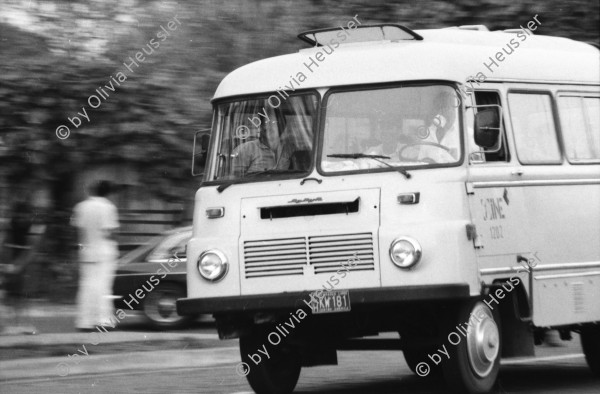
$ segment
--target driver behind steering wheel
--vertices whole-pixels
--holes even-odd
[[[457,117],[456,96],[455,92],[445,91],[438,94],[433,102],[433,112],[429,119],[429,125],[418,134],[423,142],[431,143],[441,146],[426,145],[422,145],[419,152],[418,159],[424,161],[432,161],[436,163],[448,163],[458,160],[459,148],[459,137]]]

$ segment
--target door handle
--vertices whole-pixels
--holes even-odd
[[[524,172],[522,171],[524,170],[516,170],[511,172],[511,175],[522,176]]]
[[[322,179],[314,178],[308,177],[310,178],[306,178],[301,181],[300,185],[303,185],[305,182],[310,181],[315,181],[319,184],[323,183],[322,182]]]

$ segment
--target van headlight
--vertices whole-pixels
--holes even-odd
[[[225,254],[218,250],[206,250],[198,257],[197,267],[200,274],[206,280],[214,282],[223,278],[226,274],[228,270],[228,262]]]
[[[420,261],[422,254],[422,250],[420,245],[414,238],[403,236],[395,239],[391,244],[389,251],[390,258],[397,267],[408,269],[413,267]]]

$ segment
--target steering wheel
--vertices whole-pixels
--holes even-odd
[[[431,142],[425,141],[410,143],[402,147],[398,152],[399,159],[405,161],[411,161],[415,159],[406,157],[402,154],[406,149],[410,147],[423,145],[436,147],[445,150],[449,155],[451,150],[447,147],[438,143]],[[438,163],[431,158],[427,157],[420,160],[426,162],[430,164]]]

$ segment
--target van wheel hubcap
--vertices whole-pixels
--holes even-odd
[[[486,377],[491,371],[498,356],[500,341],[498,328],[492,314],[491,310],[481,303],[477,303],[470,314],[469,326],[467,330],[467,349],[470,363],[473,370],[479,377]]]

